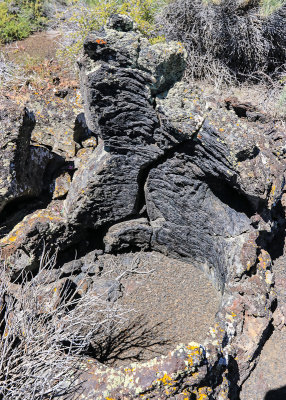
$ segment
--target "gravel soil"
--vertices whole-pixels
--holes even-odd
[[[144,361],[157,355],[166,354],[179,343],[188,343],[192,341],[202,343],[205,339],[210,326],[214,323],[215,315],[219,307],[221,297],[204,273],[190,264],[170,258],[158,253],[152,252],[148,253],[139,253],[138,260],[138,265],[135,273],[128,274],[122,281],[123,285],[123,295],[119,301],[121,305],[132,310],[129,316],[130,325],[126,332],[126,339],[127,345],[123,345],[123,350],[120,355],[120,359],[116,361],[114,365],[121,365],[132,360]]]

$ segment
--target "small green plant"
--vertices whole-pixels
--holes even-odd
[[[275,11],[281,7],[285,2],[285,0],[261,0],[260,4],[261,6],[261,14],[265,16],[269,16],[270,15]]]

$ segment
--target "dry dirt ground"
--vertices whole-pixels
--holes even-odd
[[[119,360],[109,360],[116,365],[121,365],[132,360],[143,361],[162,354],[166,354],[178,344],[183,343],[196,342],[203,343],[209,329],[213,323],[220,304],[221,297],[204,273],[188,263],[167,257],[155,252],[137,254],[140,260],[135,273],[127,276],[122,281],[123,286],[122,291],[123,295],[118,302],[127,309],[131,310],[125,339],[121,338]],[[122,266],[128,264],[129,255],[120,255],[119,259]]]
[[[55,57],[57,48],[57,43],[60,39],[60,32],[55,30],[48,31],[38,32],[23,40],[13,42],[4,46],[0,47],[1,52],[11,61],[22,61],[23,56],[29,56],[41,61],[45,59],[51,59]]]

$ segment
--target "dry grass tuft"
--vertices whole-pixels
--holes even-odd
[[[164,29],[167,33],[168,38],[181,41],[185,44],[189,54],[188,65],[188,75],[192,78],[206,78],[211,81],[221,81],[230,84],[237,80],[242,81],[250,78],[258,80],[257,74],[261,72],[272,75],[277,75],[285,69],[286,49],[285,43],[286,31],[286,3],[276,9],[269,15],[265,16],[267,13],[258,0],[247,1],[231,0],[223,0],[219,2],[196,0],[177,0],[164,9],[159,19],[163,23]]]

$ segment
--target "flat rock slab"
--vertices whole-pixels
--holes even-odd
[[[165,355],[180,342],[186,344],[192,341],[203,343],[210,327],[214,323],[215,315],[219,307],[221,297],[204,273],[192,265],[163,255],[155,252],[139,253],[140,262],[136,271],[141,272],[153,271],[147,274],[141,273],[132,274],[122,281],[124,288],[120,303],[127,308],[133,310],[130,317],[137,323],[133,329],[135,336],[141,337],[146,336],[146,341],[140,342],[138,347],[134,346],[121,355],[127,357],[126,361],[130,362],[130,358],[136,359],[137,355],[140,360],[147,360],[161,354]],[[118,361],[115,365],[122,365],[125,361]]]
[[[286,327],[284,326],[282,330],[275,330],[270,338],[263,347],[258,364],[257,366],[243,386],[240,398],[242,400],[286,400],[286,364],[285,360],[286,344]]]

